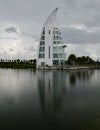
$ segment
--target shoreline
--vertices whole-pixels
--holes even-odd
[[[0,64],[0,68],[4,68],[11,69],[9,68],[14,69],[34,69],[35,71],[36,67],[35,65],[3,65],[1,66]]]
[[[46,66],[44,67],[40,67],[35,69],[42,70],[75,70],[88,69],[100,69],[100,66],[96,66],[88,67],[90,66],[85,66],[71,67],[50,67]]]
[[[60,67],[51,66],[53,67],[49,66],[45,66],[37,68],[36,67],[35,65],[13,65],[15,66],[10,65],[6,65],[4,66],[0,66],[0,68],[14,69],[28,69],[41,70],[75,70],[88,69],[100,69],[100,66],[85,66],[71,67],[64,67],[58,66]]]

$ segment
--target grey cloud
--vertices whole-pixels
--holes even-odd
[[[9,27],[5,29],[5,32],[10,33],[17,33],[17,28],[13,26],[11,27]]]
[[[32,39],[33,36],[31,34],[21,31],[21,34],[27,37],[31,37]]]
[[[65,43],[69,43],[82,44],[90,43],[91,44],[96,43],[100,43],[100,30],[93,32],[89,32],[85,30],[73,28],[68,27],[70,28],[66,27],[66,28],[62,28],[61,31],[62,31],[63,39]]]
[[[0,47],[1,50],[4,50],[2,49],[4,48]]]
[[[11,48],[8,50],[12,52],[14,50]]]
[[[88,27],[96,27],[100,26],[100,1],[98,0],[64,0],[63,5],[64,8],[62,10],[62,17],[61,15],[62,19],[62,23],[65,23],[66,21],[66,24],[83,24],[87,26]]]
[[[59,6],[59,15],[57,16],[59,20],[60,23],[73,24],[77,23],[84,24],[87,26],[100,26],[100,14],[99,16],[100,8],[100,1],[98,0],[61,0],[40,0],[7,0],[9,1],[4,0],[0,0],[1,1],[0,6],[0,16],[2,17],[1,21],[13,21],[19,23],[20,23],[24,26],[26,23],[27,25],[32,27],[32,23],[38,24],[37,27],[38,29],[38,25],[40,28],[45,21],[45,20],[53,9]],[[34,26],[33,28],[35,28]]]
[[[37,49],[33,47],[29,47],[31,48],[24,48],[24,50],[32,52],[36,52]]]
[[[35,35],[31,38],[33,38],[37,41],[39,41],[40,40],[40,36],[39,35]]]
[[[59,6],[58,14],[57,15],[57,19],[58,25],[65,25],[68,27],[62,29],[62,33],[64,38],[64,42],[68,43],[72,43],[71,45],[70,52],[73,52],[72,47],[77,45],[77,42],[79,47],[77,51],[83,54],[81,51],[83,48],[81,50],[81,45],[88,45],[85,43],[90,43],[93,45],[96,43],[100,43],[100,37],[99,39],[100,34],[100,30],[90,33],[92,32],[87,32],[86,30],[82,30],[74,28],[70,28],[70,25],[84,25],[91,30],[91,28],[95,28],[93,29],[100,27],[100,0],[0,0],[0,27],[2,28],[0,33],[0,35],[1,33],[0,39],[2,40],[1,45],[1,47],[8,42],[9,42],[10,45],[10,40],[7,39],[17,40],[15,36],[13,39],[13,35],[8,35],[11,37],[6,37],[6,33],[2,34],[2,30],[4,30],[4,27],[8,27],[8,29],[4,31],[8,33],[17,33],[19,39],[18,43],[21,43],[17,45],[17,41],[13,41],[19,49],[20,50],[14,50],[14,56],[17,58],[22,56],[23,59],[23,57],[28,58],[33,56],[33,53],[36,53],[36,49],[35,49],[37,45],[35,42],[39,41],[39,37],[41,32],[42,27],[45,21],[48,16],[52,11],[54,9],[58,6]],[[97,55],[95,50],[94,54]],[[6,56],[10,54],[8,52]],[[75,50],[78,48],[76,46]],[[19,28],[17,30],[16,26],[17,27]],[[3,49],[6,50],[6,47]],[[86,50],[84,53],[85,54],[86,54]],[[23,33],[21,31],[22,29]],[[2,56],[4,55],[3,53]]]
[[[17,40],[17,38],[11,37],[0,37],[0,40]]]
[[[33,21],[40,23],[42,23],[40,22],[44,19],[41,18],[47,15],[47,11],[49,13],[52,9],[56,8],[58,1],[58,0],[53,1],[51,0],[52,1],[48,0],[41,0],[43,1],[39,0],[0,0],[0,17],[1,15],[3,19],[1,20],[6,20],[13,21],[11,20],[15,21],[20,22],[18,21],[22,22]],[[42,13],[42,16],[41,15]]]
[[[37,35],[33,35],[22,31],[20,32],[23,36],[32,38],[36,40],[37,42],[39,40],[39,36]]]
[[[32,47],[31,47],[30,46],[29,51],[33,51],[31,52],[36,51],[36,48]]]

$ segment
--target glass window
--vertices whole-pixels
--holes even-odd
[[[56,41],[54,41],[53,44],[56,44]]]
[[[50,31],[49,29],[49,33],[50,35]]]
[[[53,38],[54,40],[58,40],[58,36],[54,36]]]
[[[57,35],[61,35],[61,33],[59,29],[58,28],[54,28],[54,33],[59,34]]]
[[[56,31],[56,35],[59,35],[59,33],[60,32]]]
[[[61,40],[61,37],[59,36],[57,36],[57,40]]]
[[[56,36],[54,36],[53,39],[56,40]]]
[[[55,31],[53,31],[54,36],[55,35]]]
[[[60,41],[57,41],[57,44],[60,44]]]
[[[45,45],[45,41],[41,41],[40,44],[41,45]]]
[[[65,51],[62,49],[64,48],[60,46],[59,48],[58,46],[58,51],[61,52]]]
[[[63,58],[63,53],[59,53],[59,58]]]
[[[53,48],[53,52],[57,52],[57,46],[56,46],[54,47]]]
[[[59,35],[61,35],[61,32],[59,32]]]
[[[44,53],[39,53],[39,58],[44,58],[45,57]]]
[[[60,42],[62,39],[62,37],[60,35],[59,38]]]
[[[42,33],[44,36],[45,32],[44,29]]]
[[[59,65],[59,60],[53,60],[53,65]]]
[[[43,52],[45,51],[45,47],[40,47],[40,50],[38,51]]]
[[[60,60],[60,64],[64,64],[64,61],[62,60]]]
[[[43,36],[42,35],[41,40],[45,40],[45,36]]]
[[[45,64],[45,62],[41,62],[41,65],[44,66]]]
[[[53,56],[53,58],[58,58],[58,53],[54,53]]]
[[[49,59],[50,57],[50,45],[49,47]]]
[[[58,40],[58,36],[56,36],[56,40]]]

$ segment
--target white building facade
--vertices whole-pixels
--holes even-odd
[[[64,64],[65,58],[66,57],[65,54],[64,50],[65,46],[63,43],[63,42],[60,30],[54,25],[55,22],[55,18],[57,13],[58,8],[56,8],[51,14],[46,21],[43,27],[42,31],[39,45],[38,50],[37,66],[37,68],[45,66],[59,66],[63,64]]]

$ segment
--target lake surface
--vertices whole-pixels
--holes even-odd
[[[39,129],[54,130],[65,130],[63,129],[70,130],[100,130],[100,70],[86,70],[56,71],[57,70],[52,71],[48,70],[48,71],[39,70],[35,71],[30,69],[25,70],[17,69],[0,69],[0,127],[5,127],[9,128],[11,127],[21,129],[27,128],[29,130],[33,128],[35,130]]]

